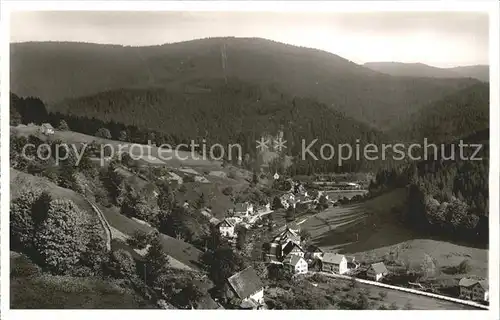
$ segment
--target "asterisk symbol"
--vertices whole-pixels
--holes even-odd
[[[274,140],[274,148],[279,152],[280,152],[284,149],[287,148],[285,144],[286,144],[287,141],[282,139],[281,137],[279,138]]]
[[[260,150],[258,151],[265,151],[269,149],[269,145],[270,141],[269,139],[265,139],[264,137],[261,137],[260,140],[256,140],[257,144],[257,146],[256,148]]]

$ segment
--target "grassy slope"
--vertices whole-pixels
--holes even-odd
[[[57,186],[57,185],[45,178],[35,176],[30,174],[24,173],[14,169],[10,169],[10,196],[11,200],[17,198],[23,190],[25,190],[29,185],[49,192],[53,198],[62,199],[69,199],[76,203],[84,212],[93,213],[91,206],[88,203],[81,195],[71,190]]]
[[[130,289],[120,286],[118,282],[96,278],[81,278],[65,276],[55,276],[37,273],[31,276],[23,275],[11,275],[10,292],[11,308],[16,309],[132,309],[155,308],[135,293]],[[14,252],[11,252],[11,271],[15,268],[35,268],[28,259]]]
[[[59,187],[45,178],[38,177],[12,169],[10,170],[11,182],[11,199],[15,199],[27,185],[33,185],[48,191],[55,198],[71,199],[82,208],[85,212],[92,213],[92,209],[83,197],[77,193],[71,190]],[[192,246],[184,242],[162,234],[163,246],[167,254],[187,265],[195,268],[201,252]],[[134,221],[122,215],[115,209],[101,208],[111,226],[125,234],[130,236],[136,230],[153,231],[150,227]]]
[[[167,254],[183,264],[194,269],[198,269],[201,252],[193,246],[185,242],[166,235],[162,234],[161,239],[164,250]],[[120,232],[128,236],[133,235],[136,230],[141,230],[148,233],[154,230],[153,228],[135,221],[119,213],[117,208],[108,209],[100,207],[111,226]]]
[[[406,197],[404,189],[398,189],[362,203],[338,207],[331,207],[327,211],[317,214],[301,225],[302,229],[310,230],[314,243],[328,250],[336,250],[357,256],[361,260],[378,260],[382,258],[398,245],[400,249],[399,258],[415,267],[421,264],[424,254],[428,254],[435,258],[439,267],[443,268],[456,266],[465,259],[470,259],[472,269],[468,274],[487,277],[488,255],[488,250],[450,243],[448,240],[426,237],[411,230],[398,221],[398,216]],[[360,238],[356,242],[356,232]]]

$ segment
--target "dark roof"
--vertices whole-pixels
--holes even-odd
[[[303,252],[305,251],[299,246],[295,243],[291,241],[290,242],[289,241],[285,247],[284,247],[282,251],[284,256],[287,256],[291,251],[292,253],[293,248],[296,247]]]
[[[218,226],[221,227],[219,226],[223,226],[225,225],[230,227],[234,227],[235,225],[234,221],[231,220],[226,218],[227,219],[225,219],[221,222],[220,223]]]
[[[240,272],[235,274],[228,279],[229,285],[234,291],[240,299],[244,299],[255,293],[260,290],[264,288],[261,280],[257,274],[253,267],[248,267]]]
[[[287,227],[285,230],[274,238],[273,241],[282,243],[281,242],[288,239],[298,242],[300,241],[300,236],[292,230],[291,229]]]
[[[372,263],[371,267],[374,271],[377,274],[389,273],[384,263],[382,262]]]
[[[459,283],[459,286],[464,287],[469,287],[478,284],[486,290],[489,288],[489,285],[487,281],[486,280],[482,280],[471,278],[469,278],[465,277],[461,279]]]
[[[324,254],[323,258],[323,262],[334,264],[340,264],[343,258],[346,256],[335,253],[328,252]]]

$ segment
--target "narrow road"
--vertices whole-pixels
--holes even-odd
[[[97,205],[90,200],[86,198],[85,198],[90,205],[96,213],[102,225],[106,235],[106,245],[107,251],[111,251],[111,241],[112,239],[111,228],[109,224],[101,210],[97,207]]]

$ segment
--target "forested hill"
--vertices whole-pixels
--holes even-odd
[[[420,63],[383,62],[368,62],[363,65],[375,71],[376,71],[395,76],[427,77],[442,78],[454,78],[465,77],[474,78],[485,82],[489,82],[489,65],[480,65],[466,66],[447,68],[439,68]]]
[[[455,141],[462,137],[471,135],[475,133],[489,128],[489,83],[479,83],[459,91],[429,105],[416,112],[400,123],[397,124],[388,134],[397,139],[408,142],[411,141],[417,141],[423,143],[425,137],[431,142],[448,142]]]
[[[144,143],[148,138],[157,143],[168,143],[175,145],[193,140],[201,142],[204,138],[208,147],[217,142],[225,146],[231,143],[238,143],[243,147],[243,151],[254,158],[256,154],[256,141],[264,134],[276,135],[279,130],[283,130],[287,154],[296,157],[301,156],[302,140],[308,146],[314,139],[319,140],[311,150],[319,155],[319,149],[324,142],[336,145],[348,143],[354,146],[358,140],[360,145],[370,142],[378,144],[387,140],[381,132],[311,99],[291,97],[278,91],[275,87],[248,84],[235,79],[221,80],[204,79],[190,83],[181,91],[172,92],[164,89],[125,89],[109,91],[82,98],[66,100],[50,107],[51,113],[47,118],[56,127],[60,119],[65,119],[71,130],[93,134],[102,126],[110,129],[112,138],[118,139],[124,130],[128,140]],[[299,164],[301,173],[311,173],[311,170],[322,171],[356,171],[373,163],[357,161],[338,169],[336,161],[315,161],[311,158]],[[40,100],[20,99],[12,94],[11,99],[23,122],[40,122],[44,119],[34,119],[30,116],[35,113],[43,116],[43,112],[34,112],[44,105]]]
[[[66,98],[76,98],[124,88],[158,88],[182,92],[186,83],[209,76],[214,79],[237,78],[243,82],[273,85],[283,93],[300,97],[311,97],[333,109],[343,112],[348,116],[381,127],[387,127],[402,117],[414,112],[431,102],[477,82],[473,79],[445,79],[396,77],[380,73],[356,64],[336,55],[318,50],[298,47],[257,38],[214,38],[148,47],[129,47],[78,43],[36,42],[11,44],[11,91],[22,96],[36,96],[47,102],[58,102]]]

